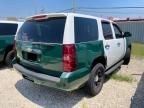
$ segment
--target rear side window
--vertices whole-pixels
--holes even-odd
[[[65,26],[66,17],[62,17],[58,18],[54,17],[55,18],[49,18],[49,19],[34,21],[36,20],[27,21],[23,24],[19,31],[17,36],[17,40],[27,41],[36,42],[53,43],[62,43],[63,39],[64,30]]]
[[[76,17],[74,18],[75,30],[75,39],[76,43],[82,42],[93,41],[98,39],[98,30],[97,21],[94,19],[84,18]]]
[[[111,27],[109,22],[102,21],[102,25],[103,33],[104,37],[106,40],[113,39],[113,36]]]
[[[15,35],[17,30],[18,24],[12,24],[4,23],[0,23],[0,36],[2,36],[7,35],[5,36],[10,35]]]

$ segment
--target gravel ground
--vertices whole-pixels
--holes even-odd
[[[130,63],[129,66],[122,66],[122,67],[119,71],[119,73],[126,74],[131,74],[134,79],[135,80],[131,83],[123,82],[116,81],[111,79],[106,82],[100,94],[94,97],[90,97],[86,95],[83,89],[78,90],[71,93],[69,93],[52,89],[49,88],[44,86],[37,85],[23,79],[22,78],[19,74],[12,69],[8,69],[3,67],[1,67],[0,72],[0,108],[37,108],[41,107],[48,108],[72,108],[70,107],[79,108],[144,108],[144,60],[140,59],[133,58]]]

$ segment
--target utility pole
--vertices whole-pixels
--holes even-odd
[[[38,14],[38,12],[37,3],[35,2],[33,3],[34,9],[34,14]]]
[[[76,11],[76,2],[77,1],[73,0],[73,9],[72,10],[74,14]]]

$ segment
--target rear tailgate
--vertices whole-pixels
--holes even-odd
[[[24,66],[30,69],[35,70],[38,72],[51,75],[56,76],[54,75],[58,76],[57,75],[59,76],[63,70],[62,57],[62,46],[57,44],[46,45],[38,44],[33,44],[29,42],[23,42],[17,41],[17,55],[20,60],[20,62],[19,63]]]
[[[50,75],[57,76],[58,78],[63,71],[62,56],[63,58],[62,51],[62,46],[64,31],[65,27],[66,17],[52,17],[54,18],[50,18],[36,21],[37,20],[34,20],[26,21],[22,27],[21,28],[17,36],[16,40],[16,44],[17,54],[19,61],[20,64],[32,70],[36,70],[36,72],[38,72]]]

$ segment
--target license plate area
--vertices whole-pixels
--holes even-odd
[[[28,52],[23,51],[22,54],[24,59],[30,61],[34,61],[34,62],[38,61],[39,55],[34,53]]]

